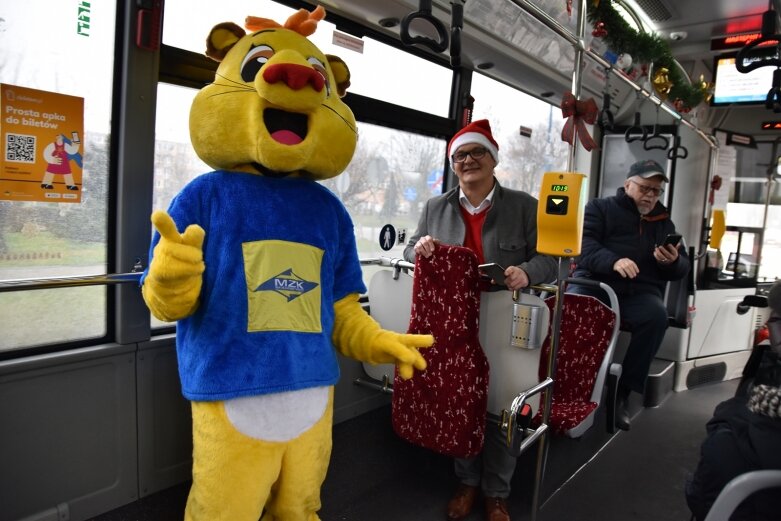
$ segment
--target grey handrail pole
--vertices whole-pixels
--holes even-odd
[[[138,286],[142,273],[140,272],[132,272],[128,273],[92,275],[84,276],[62,277],[0,280],[0,293],[7,292],[58,288],[97,285],[126,284],[134,283]]]

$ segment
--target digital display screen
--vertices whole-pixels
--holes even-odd
[[[711,105],[738,103],[759,103],[764,102],[772,85],[772,77],[775,67],[761,67],[745,74],[739,73],[735,67],[735,56],[723,56],[715,58],[714,91]]]
[[[551,185],[551,190],[554,192],[564,192],[568,191],[568,185],[562,184],[553,184],[555,185]]]

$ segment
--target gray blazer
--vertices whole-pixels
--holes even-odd
[[[557,264],[554,258],[536,253],[537,235],[536,217],[538,200],[525,192],[504,188],[495,180],[496,190],[482,230],[482,239],[485,262],[494,262],[506,268],[512,265],[518,266],[526,272],[531,284],[554,282],[557,274]],[[432,198],[427,201],[421,215],[416,231],[410,238],[404,252],[405,261],[415,262],[414,246],[421,236],[429,235],[446,244],[462,246],[465,237],[466,229],[461,213],[458,186],[444,194]]]

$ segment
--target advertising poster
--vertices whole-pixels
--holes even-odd
[[[0,83],[0,108],[2,115],[0,122],[3,152],[0,168],[0,200],[69,203],[80,203],[84,177],[82,172],[84,103],[83,98]]]

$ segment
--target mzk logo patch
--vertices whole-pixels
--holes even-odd
[[[278,293],[286,298],[288,302],[317,287],[317,283],[307,281],[294,274],[292,269],[288,269],[265,282],[256,288],[256,291],[273,291]]]
[[[322,332],[321,312],[321,267],[324,251],[311,245],[275,240],[242,243],[247,294],[248,332],[272,331]]]

